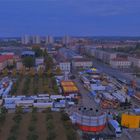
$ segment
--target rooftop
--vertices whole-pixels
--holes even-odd
[[[87,62],[92,60],[85,58],[84,58],[74,58],[73,61],[78,62]]]
[[[13,59],[14,57],[14,55],[10,54],[12,55],[8,54],[10,55],[0,55],[0,62],[3,62],[9,59]]]
[[[128,59],[126,58],[120,57],[118,57],[111,60],[116,61],[128,61]]]

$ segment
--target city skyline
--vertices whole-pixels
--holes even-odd
[[[107,1],[101,0],[70,0],[19,0],[21,1],[15,0],[2,0],[0,7],[0,14],[1,18],[0,25],[0,37],[21,36],[26,34],[30,35],[34,35],[36,34],[42,36],[46,35],[57,36],[62,36],[66,35],[75,36],[140,36],[140,31],[139,27],[140,23],[140,1],[136,0],[105,0]]]

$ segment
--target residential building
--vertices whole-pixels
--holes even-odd
[[[47,44],[53,44],[54,42],[54,40],[52,36],[47,36],[45,40],[45,44],[49,45]]]
[[[91,60],[84,58],[75,58],[77,59],[73,59],[72,62],[72,68],[76,69],[75,68],[77,69],[80,68],[89,68],[93,66],[93,62]]]
[[[35,60],[35,64],[36,66],[42,64],[44,64],[44,58],[40,57],[42,58],[36,58]]]
[[[65,72],[70,73],[71,69],[71,63],[67,61],[61,61],[59,64],[59,66],[62,72],[65,73]]]
[[[61,59],[66,60],[64,61],[68,60],[69,61],[73,59],[74,58],[83,58],[83,56],[82,56],[70,49],[66,48],[60,48],[58,51],[58,53]]]
[[[30,36],[26,35],[21,38],[21,43],[25,45],[28,45],[30,42]]]
[[[34,57],[35,56],[35,52],[33,51],[23,51],[21,55],[23,57],[30,56]]]
[[[10,65],[13,65],[14,59],[14,55],[0,55],[0,71],[1,71],[5,68]]]
[[[55,48],[52,44],[49,44],[49,46],[48,44],[46,48],[48,53],[51,54],[56,54],[57,52]]]
[[[115,52],[110,52],[99,49],[98,49],[95,47],[87,47],[85,50],[86,54],[94,57],[97,59],[98,59],[106,63],[110,64],[110,62],[111,60],[116,58],[117,57],[117,53]]]
[[[140,68],[140,57],[136,56],[129,56],[128,59],[132,64],[133,67],[137,67]]]
[[[69,36],[65,35],[62,40],[62,43],[65,45],[69,45],[71,41],[71,38]]]
[[[41,43],[40,36],[36,35],[37,36],[33,36],[32,39],[32,43],[35,44],[40,44]]]
[[[22,61],[17,61],[16,64],[16,68],[17,70],[21,70],[23,68],[23,64]]]
[[[124,69],[130,68],[131,64],[131,62],[126,58],[114,58],[116,59],[112,59],[110,62],[110,66],[113,68],[117,68]]]

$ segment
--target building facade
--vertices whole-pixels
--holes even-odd
[[[52,36],[47,36],[45,39],[45,43],[46,45],[51,44],[55,43],[54,42],[54,40]]]
[[[0,55],[0,71],[1,71],[8,66],[13,65],[14,61],[14,55]]]
[[[63,73],[67,72],[70,73],[71,69],[71,63],[67,61],[62,61],[64,62],[60,62],[59,65],[60,68]]]
[[[73,59],[72,62],[72,68],[77,68],[75,69],[80,68],[88,68],[92,67],[93,64],[91,60],[83,58],[75,58],[77,59]]]
[[[131,62],[133,67],[137,67],[140,68],[140,57],[130,57],[132,56],[128,57],[129,61]]]
[[[36,35],[37,36],[33,36],[32,39],[32,43],[35,44],[40,44],[41,42],[40,36]]]
[[[131,64],[131,63],[128,59],[124,58],[115,58],[117,59],[113,59],[110,61],[110,65],[112,68],[116,68],[125,69],[130,68]]]
[[[30,42],[30,37],[27,35],[23,36],[21,39],[21,43],[25,45],[29,44]]]

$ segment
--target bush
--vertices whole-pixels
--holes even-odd
[[[34,123],[31,123],[29,127],[28,128],[29,131],[34,131],[35,130],[35,126]]]
[[[33,113],[32,118],[32,120],[30,121],[35,122],[37,121],[37,118]]]
[[[54,126],[52,120],[48,120],[50,121],[47,121],[46,126],[48,130],[50,130],[54,128]]]
[[[34,108],[33,106],[32,113],[36,113],[37,112],[37,108],[35,107]]]
[[[6,118],[5,114],[0,114],[0,124],[3,124]]]
[[[38,139],[38,135],[34,133],[29,133],[28,137],[27,135],[27,140],[37,140]]]
[[[9,136],[7,140],[17,140],[17,137],[14,135],[10,136]]]
[[[20,114],[17,114],[17,115],[13,117],[13,120],[17,123],[19,123],[21,121],[22,117]]]
[[[53,119],[53,118],[52,114],[47,114],[46,119],[46,121]]]
[[[64,127],[67,129],[69,129],[73,127],[71,121],[65,121],[64,123]]]
[[[66,121],[70,120],[68,115],[66,113],[62,113],[61,115],[61,119],[62,121]]]
[[[12,126],[10,130],[11,133],[17,133],[17,131],[19,127],[20,126],[16,124]]]
[[[51,131],[48,133],[47,140],[53,140],[57,137],[56,136],[55,132]]]
[[[67,134],[67,139],[70,140],[77,140],[76,133],[76,132],[71,129],[68,130],[66,136]]]

